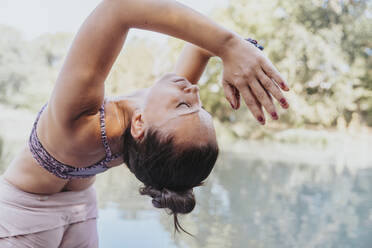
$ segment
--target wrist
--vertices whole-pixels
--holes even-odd
[[[241,37],[237,34],[233,33],[229,33],[231,34],[228,34],[224,42],[218,52],[217,56],[224,60],[224,59],[234,47],[235,47],[242,41],[242,37]]]

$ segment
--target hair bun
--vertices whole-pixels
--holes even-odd
[[[174,191],[164,188],[160,190],[150,186],[146,186],[140,189],[140,195],[148,195],[153,198],[152,201],[153,206],[157,208],[167,208],[171,210],[175,214],[179,213],[184,214],[190,213],[194,209],[195,205],[195,199],[193,189],[188,190],[184,191]]]

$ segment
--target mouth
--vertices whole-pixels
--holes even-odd
[[[174,83],[181,82],[185,81],[186,82],[188,81],[184,78],[180,77],[181,78],[178,78],[174,80],[172,80]]]

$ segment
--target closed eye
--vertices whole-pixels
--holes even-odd
[[[190,107],[190,105],[185,102],[182,102],[178,104],[176,108],[177,108],[183,105],[187,107]]]

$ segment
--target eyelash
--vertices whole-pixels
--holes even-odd
[[[182,102],[178,104],[177,107],[177,108],[181,106],[182,105],[187,105],[185,106],[190,107],[190,105],[185,102]]]
[[[185,105],[190,108],[190,105],[185,102],[182,102],[178,104],[176,108],[180,107],[181,105]],[[200,107],[206,111],[211,115],[211,113],[206,110],[204,106],[202,106]]]

